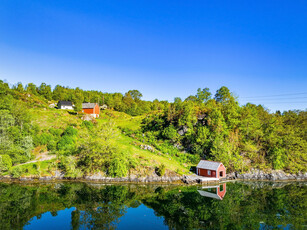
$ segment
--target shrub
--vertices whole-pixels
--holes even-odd
[[[64,135],[58,143],[57,145],[57,149],[60,150],[65,151],[67,153],[72,153],[75,149],[75,142],[74,138],[70,137],[72,136]]]
[[[55,151],[57,146],[57,142],[54,140],[50,140],[48,144],[47,143],[47,147],[48,151]]]
[[[33,168],[35,169],[35,173],[39,178],[41,175],[41,164],[42,163],[38,162],[33,164]]]
[[[77,129],[73,128],[75,127],[70,126],[66,128],[63,134],[65,137],[65,135],[72,136],[76,136],[78,132]]]
[[[69,157],[62,157],[61,160],[61,166],[64,171],[65,171],[65,175],[66,177],[75,178],[83,176],[82,175],[82,170],[77,168],[77,163],[76,159],[72,156],[67,156]]]
[[[50,128],[49,130],[49,134],[50,132],[53,136],[57,136],[58,137],[62,135],[63,131],[62,129]]]
[[[165,173],[165,168],[166,168],[164,164],[161,164],[160,166],[156,168],[156,172],[158,176],[163,176]]]
[[[129,168],[136,168],[139,163],[139,162],[136,158],[132,158],[130,159],[129,160]]]
[[[19,166],[17,166],[11,169],[13,170],[10,171],[10,175],[11,174],[13,178],[18,178],[22,175],[23,171],[21,167]]]
[[[13,148],[8,151],[8,155],[9,155],[11,159],[13,164],[25,163],[26,162],[31,158],[31,154],[29,154],[29,151],[26,151],[20,148],[16,147]]]
[[[179,133],[178,135],[177,131],[173,125],[171,125],[164,129],[162,134],[165,138],[170,140],[175,141],[178,139]]]
[[[0,155],[0,172],[8,171],[12,166],[12,161],[9,155]]]
[[[108,169],[108,175],[112,176],[113,177],[124,177],[126,176],[128,171],[127,162],[126,163],[125,159],[119,158],[115,158],[111,160],[110,165]]]
[[[83,121],[82,125],[86,127],[87,129],[92,130],[94,126],[92,122],[88,121]]]

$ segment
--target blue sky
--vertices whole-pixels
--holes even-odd
[[[1,0],[0,5],[0,78],[12,83],[22,82],[39,84],[45,82],[54,86],[58,84],[66,86],[100,90],[106,92],[125,92],[131,89],[137,89],[142,92],[145,100],[159,99],[172,101],[175,96],[183,98],[196,93],[197,88],[209,87],[213,95],[219,87],[224,85],[237,95],[241,104],[248,102],[262,104],[271,110],[307,109],[307,1],[233,1],[206,1],[156,0],[136,1],[132,0],[80,1],[51,0],[47,1]]]

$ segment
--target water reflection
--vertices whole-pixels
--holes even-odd
[[[29,184],[12,184],[0,183],[0,229],[117,229],[168,229],[271,229],[275,228],[302,229],[306,225],[307,213],[307,186],[304,182],[287,184],[255,183],[226,183],[219,186],[202,187],[188,186],[165,186],[153,185],[149,186],[125,185],[112,185],[77,183]]]
[[[226,183],[223,183],[225,184],[210,186],[203,186],[201,189],[197,190],[201,196],[202,196],[215,199],[222,200],[223,200],[224,197],[226,193]]]

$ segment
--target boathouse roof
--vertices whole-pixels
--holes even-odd
[[[198,163],[197,168],[199,168],[213,170],[215,170],[216,171],[222,163],[220,162],[210,161],[206,160],[202,160]]]

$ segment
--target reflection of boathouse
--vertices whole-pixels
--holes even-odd
[[[203,196],[216,199],[222,200],[224,197],[226,193],[226,183],[225,183],[221,185],[211,186],[206,186],[202,187],[202,190],[197,190],[201,196]]]

